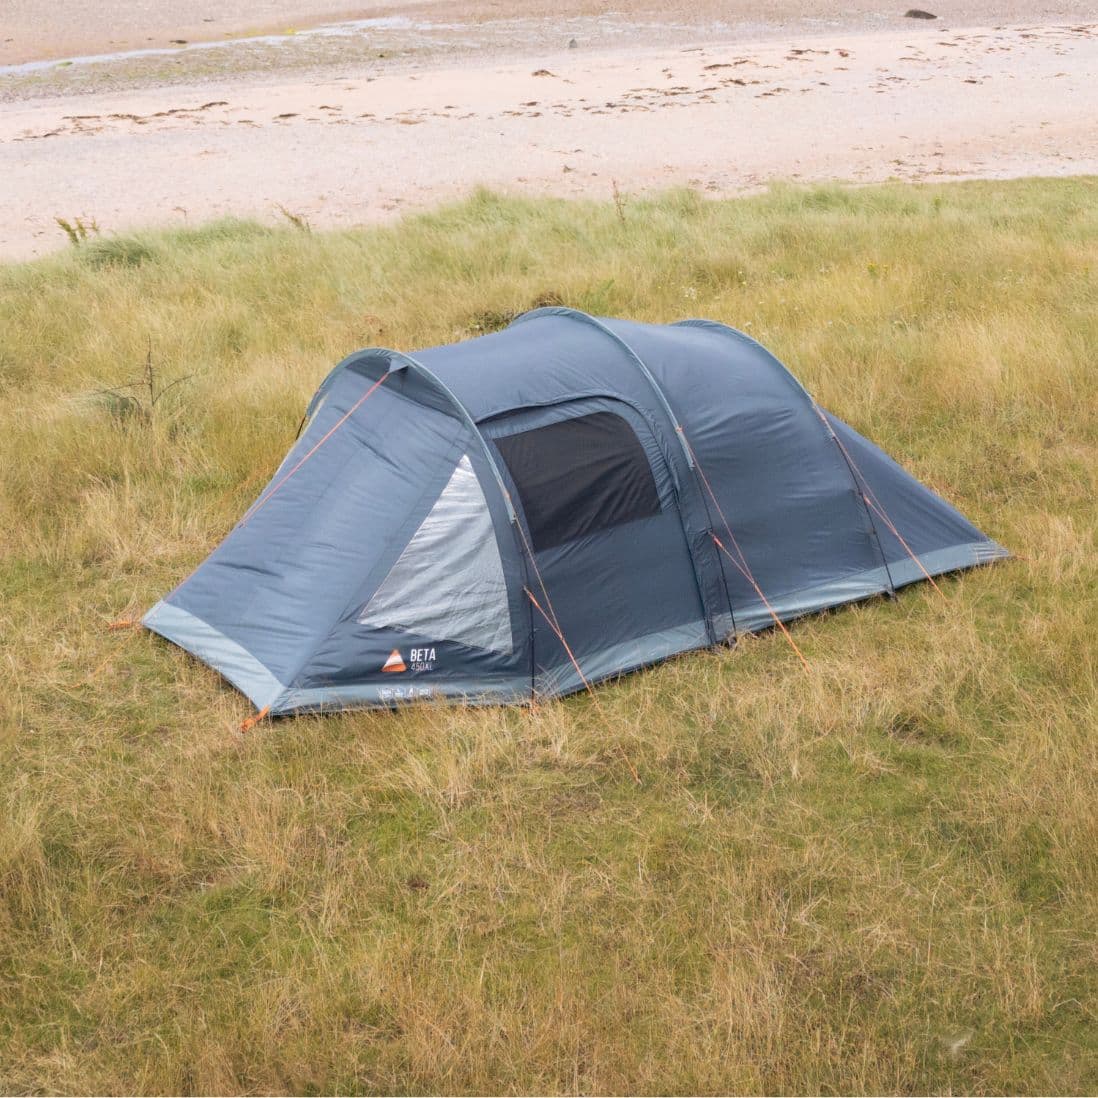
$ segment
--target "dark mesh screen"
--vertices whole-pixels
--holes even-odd
[[[598,412],[495,440],[520,496],[535,550],[544,550],[590,533],[660,513],[658,493],[644,450],[627,421],[612,412]]]

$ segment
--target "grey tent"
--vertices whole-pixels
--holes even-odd
[[[526,313],[500,333],[412,354],[372,349],[353,354],[333,369],[309,405],[307,426],[261,497],[202,565],[146,614],[142,623],[213,666],[263,711],[273,714],[434,698],[496,704],[564,694],[595,681],[816,611],[895,590],[905,584],[1002,558],[1007,552],[851,428],[820,409],[787,369],[758,343],[725,325],[698,320],[663,326],[592,317],[570,309],[548,308]]]

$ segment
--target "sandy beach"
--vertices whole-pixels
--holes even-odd
[[[731,20],[725,7],[703,2],[687,11],[634,5],[626,15],[576,0],[557,5],[411,4],[348,9],[310,3],[218,6],[216,32],[234,39],[227,45],[195,21],[195,5],[156,4],[90,30],[67,0],[45,20],[41,4],[19,1],[0,38],[0,258],[30,258],[65,244],[55,218],[82,218],[107,232],[233,215],[279,220],[281,207],[319,227],[366,223],[463,195],[478,183],[516,193],[599,197],[684,185],[715,195],[736,194],[778,180],[915,180],[1098,173],[1098,24],[1078,5],[1053,5],[1027,15],[1009,5],[953,5],[936,20],[903,19],[902,10],[783,3],[743,5]],[[154,54],[64,63],[64,58],[146,49]],[[282,23],[296,32],[283,42],[272,33]]]

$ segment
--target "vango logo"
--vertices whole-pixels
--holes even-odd
[[[381,669],[385,673],[398,673],[405,672],[407,668],[399,649],[394,649],[386,660]]]

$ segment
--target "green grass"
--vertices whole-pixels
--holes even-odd
[[[89,242],[37,263],[0,269],[0,1089],[31,1092],[626,1091],[1085,1093],[1096,1090],[1095,503],[1098,474],[1098,179],[923,186],[778,190],[742,201],[706,202],[687,191],[615,206],[508,200],[489,194],[387,228],[312,234],[236,222]],[[580,697],[527,710],[418,709],[280,721],[238,734],[247,703],[196,660],[142,632],[108,633],[109,621],[144,609],[202,559],[254,497],[291,442],[306,399],[333,362],[364,344],[406,349],[469,337],[541,301],[660,322],[697,314],[731,322],[764,340],[829,408],[878,442],[1019,556],[901,596],[797,623],[808,675],[779,634],[676,660]],[[162,399],[100,391],[144,378],[147,355]]]

